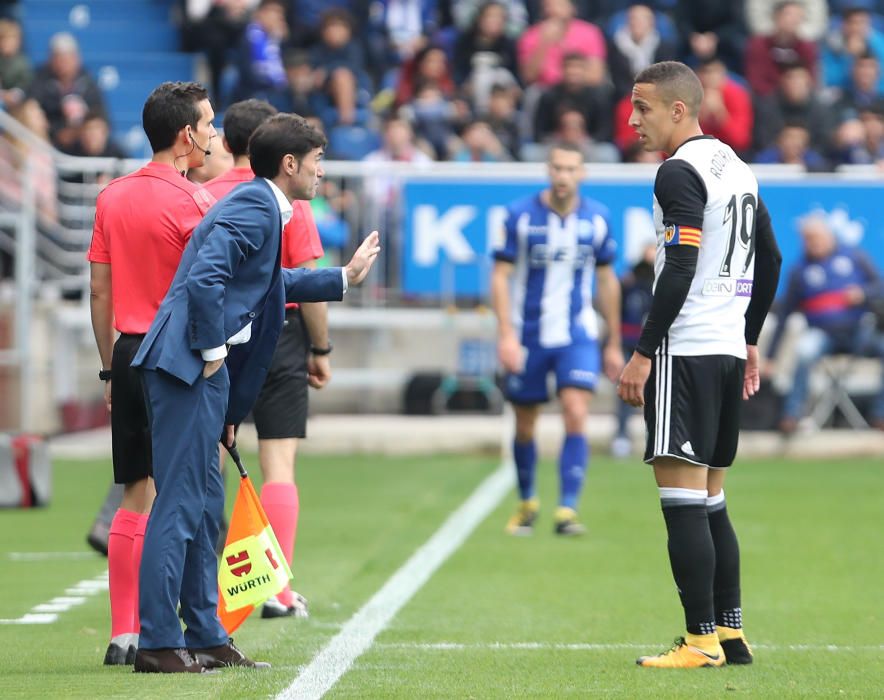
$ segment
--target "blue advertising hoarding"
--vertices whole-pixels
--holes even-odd
[[[489,251],[492,234],[502,226],[506,203],[544,188],[544,181],[505,182],[486,180],[422,180],[406,181],[403,192],[405,220],[402,263],[402,286],[405,293],[418,296],[470,297],[481,298],[487,295],[491,263]],[[827,179],[823,180],[762,181],[760,185],[761,195],[769,209],[784,258],[783,281],[790,266],[801,254],[798,226],[801,218],[812,212],[824,212],[840,239],[846,244],[859,246],[870,255],[879,270],[884,270],[884,182]],[[652,182],[590,181],[583,186],[582,194],[598,200],[610,209],[610,223],[619,248],[617,271],[622,272],[638,255],[643,245],[653,233],[651,210]]]

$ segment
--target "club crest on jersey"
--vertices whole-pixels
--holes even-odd
[[[700,242],[701,232],[699,228],[685,226],[681,226],[677,224],[670,224],[665,227],[664,232],[664,246],[681,245],[687,245],[695,247],[700,247]]]

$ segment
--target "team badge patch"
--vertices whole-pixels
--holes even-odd
[[[701,233],[700,229],[693,227],[681,226],[674,224],[670,224],[664,230],[664,246],[681,245],[689,245],[699,248]]]

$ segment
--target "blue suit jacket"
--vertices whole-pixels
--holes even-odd
[[[174,279],[132,364],[143,369],[162,370],[193,386],[205,366],[200,350],[220,346],[251,322],[253,335],[248,343],[231,346],[228,361],[231,384],[226,422],[232,424],[240,423],[251,408],[262,386],[283,324],[285,302],[341,301],[344,292],[341,267],[316,270],[280,268],[281,235],[282,230],[279,206],[270,185],[260,177],[237,188],[211,209],[194,231],[183,255]]]

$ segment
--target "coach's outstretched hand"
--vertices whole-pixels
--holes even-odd
[[[348,284],[352,286],[360,284],[366,277],[381,249],[379,243],[379,233],[373,230],[365,239],[355,252],[352,258],[345,268]]]

